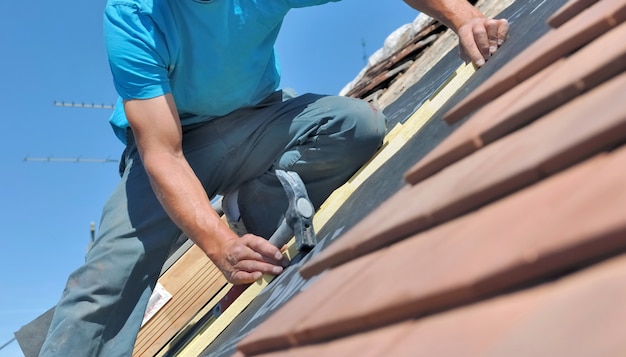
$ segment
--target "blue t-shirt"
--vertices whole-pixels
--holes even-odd
[[[280,79],[279,67],[275,56],[274,45],[284,17],[291,8],[312,6],[338,0],[108,0],[104,17],[104,32],[107,52],[116,90],[121,97],[110,120],[117,137],[125,143],[125,130],[129,125],[123,110],[122,100],[133,99],[148,99],[169,93],[173,94],[182,125],[194,124],[227,114],[239,108],[256,104],[277,89]]]

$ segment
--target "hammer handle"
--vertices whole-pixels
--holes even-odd
[[[280,249],[289,241],[291,237],[293,237],[294,232],[292,228],[287,224],[286,220],[283,221],[277,230],[273,234],[269,239],[269,242]]]

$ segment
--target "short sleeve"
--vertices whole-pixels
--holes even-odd
[[[116,90],[122,99],[146,99],[156,97],[171,92],[168,74],[169,55],[163,35],[150,17],[142,12],[135,4],[107,5],[104,16],[104,31],[106,50]]]

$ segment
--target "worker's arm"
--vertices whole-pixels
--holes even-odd
[[[124,108],[133,132],[142,161],[149,177],[152,188],[168,215],[189,238],[200,247],[222,272],[229,281],[236,284],[249,283],[259,279],[265,273],[275,275],[282,272],[282,256],[279,250],[263,238],[249,234],[240,238],[230,230],[213,209],[201,184],[183,154],[182,147],[182,129],[171,93],[166,95],[144,100],[129,100],[124,102]]]
[[[496,20],[492,19],[487,19],[478,9],[473,6],[466,0],[403,0],[410,6],[437,19],[453,30],[459,36],[459,40],[461,55],[464,60],[473,62],[477,66],[482,66],[485,62],[498,48],[506,39],[508,32],[508,22],[503,19]]]

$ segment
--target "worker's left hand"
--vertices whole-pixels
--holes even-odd
[[[509,28],[508,21],[504,19],[489,19],[482,17],[477,17],[468,21],[458,29],[460,56],[467,62],[471,62],[478,67],[482,67],[485,63],[505,41],[507,37]]]

